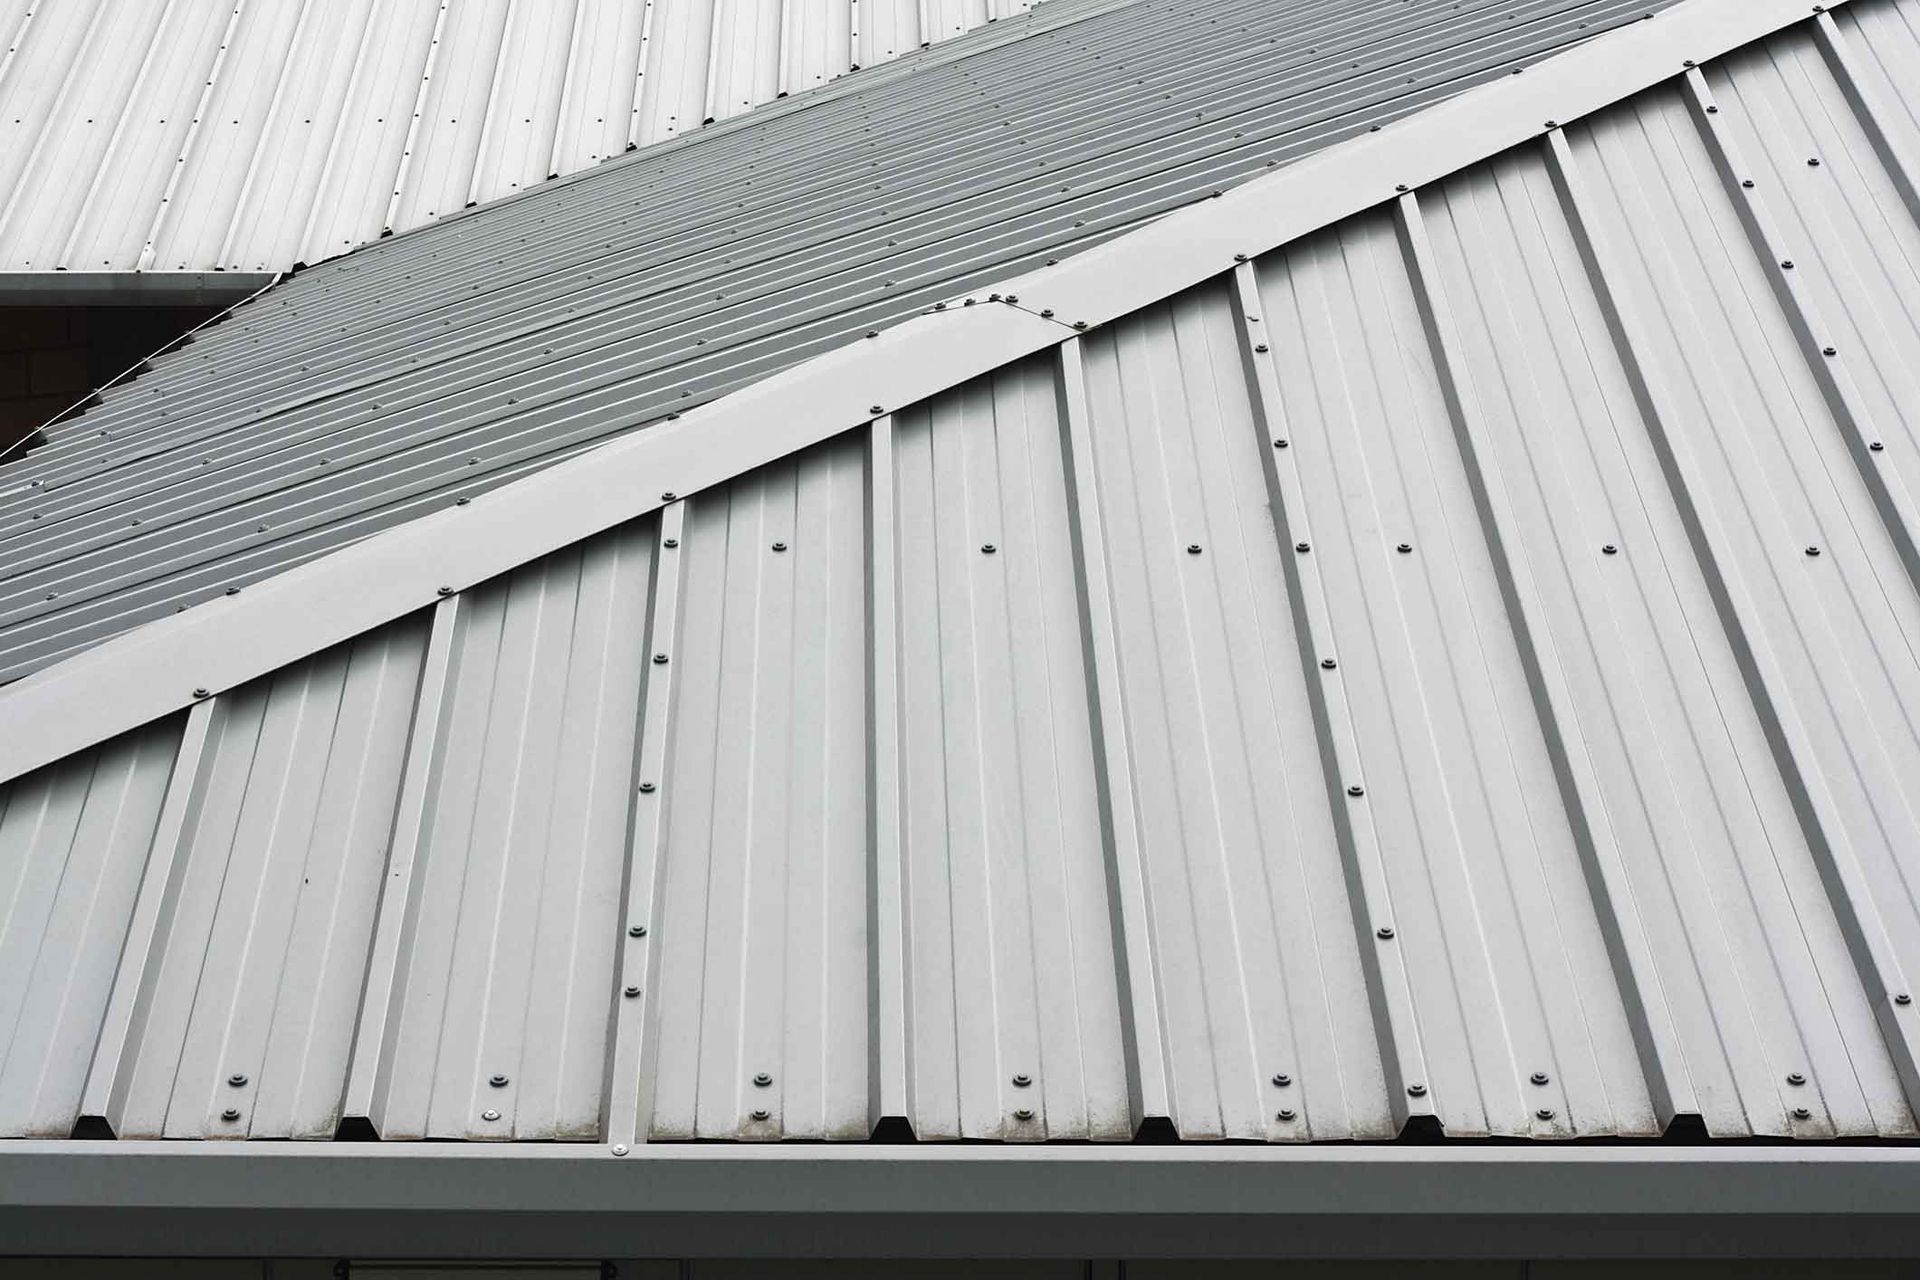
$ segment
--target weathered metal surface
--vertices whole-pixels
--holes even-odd
[[[929,53],[929,66],[835,89],[819,104],[762,112],[704,136],[638,155],[300,273],[122,387],[42,448],[0,470],[0,679],[11,678],[152,618],[209,598],[744,385],[954,296],[1094,243],[1640,15],[1646,5],[1604,0],[1284,6],[1236,0],[1199,20],[1177,0],[1147,0],[1107,10],[1042,7],[1018,21],[1034,30],[1019,40],[1002,23]]]
[[[638,517],[489,580],[451,584],[430,625],[413,615],[226,690],[156,729],[163,766],[129,827],[43,824],[44,799],[130,750],[117,738],[7,784],[0,847],[23,868],[152,843],[95,930],[128,934],[78,1000],[17,1021],[37,1044],[55,1016],[104,1030],[59,1090],[127,1132],[193,1132],[218,1085],[186,1019],[184,1068],[150,1089],[147,1062],[172,1056],[188,999],[171,975],[241,951],[222,929],[296,908],[265,893],[278,849],[220,835],[278,797],[295,833],[382,827],[298,818],[336,790],[287,764],[228,781],[230,739],[269,764],[355,724],[355,801],[386,806],[389,858],[378,920],[332,934],[369,973],[359,1019],[314,1018],[302,1056],[331,1080],[382,1135],[604,1140],[854,1138],[901,1118],[923,1139],[1121,1139],[1162,1122],[1185,1140],[1388,1137],[1419,1115],[1453,1136],[1636,1138],[1696,1115],[1715,1138],[1910,1138],[1915,1131],[1916,826],[1908,782],[1920,769],[1920,608],[1903,474],[1920,278],[1893,247],[1918,234],[1900,174],[1912,88],[1857,47],[1916,0],[1860,0],[1533,136],[1441,179],[1396,193],[1083,332],[1003,303],[950,329],[989,370],[831,431],[773,388],[747,410],[821,442],[799,450],[729,433],[735,472],[696,472],[672,432],[608,450],[658,461],[637,478],[691,490],[623,497]],[[390,666],[406,706],[350,692],[361,661]],[[274,752],[276,713],[318,701],[323,716]],[[14,1129],[45,1134],[77,1108],[34,1101]],[[494,517],[484,499],[444,522],[482,540]],[[226,1017],[224,985],[193,995],[196,1017]],[[164,1091],[184,1127],[138,1127]],[[346,671],[338,698],[314,697],[320,673]],[[287,575],[281,609],[322,576]]]

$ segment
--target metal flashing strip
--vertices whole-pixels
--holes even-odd
[[[1908,1148],[1486,1147],[942,1147],[653,1144],[617,1158],[604,1147],[451,1145],[89,1143],[23,1142],[0,1149],[0,1238],[24,1254],[379,1255],[406,1257],[778,1256],[1122,1256],[1617,1257],[1910,1256],[1919,1237],[1920,1159]]]
[[[0,272],[0,305],[113,306],[208,305],[236,302],[252,295],[278,280],[279,272],[263,271],[126,272],[104,271],[62,271]]]
[[[1809,16],[1800,0],[1688,0],[1643,22],[1596,38],[1519,76],[1491,84],[1222,196],[1191,207],[1008,286],[999,305],[948,308],[819,356],[690,412],[681,421],[608,444],[461,506],[427,516],[216,601],[142,628],[22,680],[0,694],[0,782],[192,703],[195,686],[222,691],[432,602],[450,585],[457,591],[661,506],[665,489],[689,494],[806,447],[1227,271],[1235,262],[1278,246],[1545,133],[1547,124],[1583,116]]]

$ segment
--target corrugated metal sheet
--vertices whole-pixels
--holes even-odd
[[[333,256],[387,232],[403,230],[761,105],[1026,10],[1030,0],[927,4],[924,0],[540,0],[166,0],[9,0],[0,7],[0,191],[0,271],[136,271],[276,270]]]
[[[656,155],[647,153],[305,272],[167,357],[0,475],[0,679],[13,677],[149,619],[261,577],[747,383],[1017,269],[1098,241],[1381,121],[1391,120],[1646,10],[1625,0],[1493,0],[1276,6],[1245,0],[1196,12],[1182,0],[1145,0],[1068,24],[1035,10],[1028,39],[968,37],[925,67],[797,109],[774,109]]]
[[[1716,1137],[1913,1137],[1916,820],[1908,780],[1920,771],[1920,613],[1902,473],[1916,403],[1901,353],[1918,342],[1906,149],[1914,83],[1878,71],[1918,48],[1870,33],[1920,19],[1920,0],[1858,0],[1584,119],[1233,268],[1228,274],[854,430],[443,601],[404,620],[13,783],[0,796],[0,872],[21,885],[2,946],[64,909],[53,866],[119,866],[82,943],[44,949],[4,1066],[11,1131],[56,1132],[87,1090],[121,1132],[322,1134],[331,1116],[369,1116],[385,1137],[856,1139],[896,1115],[922,1138],[1122,1139],[1162,1119],[1181,1137],[1292,1141],[1388,1136],[1425,1115],[1451,1136],[1647,1137],[1692,1114]],[[331,869],[327,972],[368,972],[357,1026],[318,974],[247,950],[248,930],[282,948],[308,897],[288,858]],[[376,926],[365,924],[383,820],[392,823]],[[280,812],[291,843],[238,834]],[[238,1002],[237,981],[287,994]]]

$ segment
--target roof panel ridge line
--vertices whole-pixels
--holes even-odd
[[[1741,185],[1753,172],[1738,153],[1704,74],[1698,68],[1686,71],[1687,105],[1763,273],[1769,280],[1811,376],[1844,435],[1851,458],[1897,550],[1911,585],[1920,590],[1920,511],[1896,474],[1877,464],[1869,447],[1878,436],[1870,429],[1873,413],[1864,403],[1848,368],[1847,353],[1828,348],[1827,322],[1807,288],[1800,283],[1804,273],[1775,269],[1796,256],[1787,246],[1768,207],[1766,189]],[[1905,198],[1905,184],[1899,181],[1899,169],[1888,166]],[[1818,43],[1818,22],[1811,24]],[[1862,118],[1863,131],[1874,134]]]
[[[234,0],[211,66],[196,102],[178,154],[147,229],[136,264],[136,271],[144,271],[152,267],[161,234],[166,226],[172,203],[200,132],[200,126],[210,105],[221,72],[224,67],[247,0]]]
[[[1584,741],[1570,688],[1554,648],[1542,601],[1523,551],[1516,551],[1518,523],[1498,470],[1489,460],[1498,456],[1466,369],[1463,346],[1438,269],[1416,192],[1407,192],[1395,202],[1395,228],[1446,409],[1541,731],[1608,957],[1622,999],[1639,1066],[1663,1131],[1678,1113],[1698,1110],[1671,1012],[1663,995],[1654,956],[1636,905],[1625,861],[1614,835],[1600,781]],[[1569,1073],[1557,1063],[1552,1075],[1559,1098],[1555,1109],[1570,1125],[1579,1122],[1563,1084]],[[1549,137],[1565,148],[1557,129]]]
[[[1380,947],[1374,930],[1394,917],[1391,889],[1380,840],[1368,808],[1353,806],[1346,793],[1348,771],[1364,768],[1355,718],[1343,682],[1325,680],[1317,667],[1318,655],[1331,651],[1332,615],[1317,556],[1282,555],[1284,585],[1319,758],[1318,762],[1340,859],[1343,880],[1395,1133],[1413,1116],[1437,1115],[1404,947]],[[1280,546],[1313,540],[1306,518],[1305,483],[1293,459],[1278,372],[1270,355],[1256,266],[1247,261],[1236,266],[1231,276],[1237,347],[1245,375],[1270,513]]]
[[[272,125],[284,99],[288,85],[292,78],[302,36],[305,32],[312,9],[313,0],[301,0],[299,9],[261,124],[261,140]],[[252,192],[262,166],[265,149],[258,141],[249,150],[245,171],[215,261],[215,266],[239,266],[231,261],[232,246],[240,232],[248,199]]]
[[[207,790],[212,756],[208,748],[226,709],[218,697],[202,697],[188,713],[143,872],[108,1003],[83,1090],[80,1116],[103,1119],[118,1136],[123,1130],[133,1072],[190,860],[189,852]]]
[[[1544,134],[1547,123],[1579,119],[1681,73],[1688,62],[1704,62],[1809,18],[1813,10],[1801,0],[1683,0],[1672,7],[1589,39],[1518,74],[1498,78],[1371,133],[1359,135],[1268,175],[1178,210],[1050,268],[1038,269],[1002,282],[997,291],[1019,295],[1078,326],[1100,324],[1217,275],[1241,257],[1252,257]]]
[[[27,158],[21,169],[21,179],[16,181],[0,209],[0,234],[4,233],[21,201],[37,188],[34,183],[24,180],[56,132],[44,126],[35,131],[35,137]],[[79,76],[71,64],[46,112],[49,123],[58,115],[60,108],[79,81]],[[80,53],[76,53],[75,63],[92,43],[96,30],[108,6],[96,5],[90,13],[79,42]],[[6,66],[0,63],[0,73],[4,72]]]
[[[694,446],[689,420],[612,443],[495,491],[483,500],[487,512],[518,517],[486,539],[464,539],[447,521],[482,510],[442,511],[256,584],[238,601],[217,602],[159,621],[19,681],[0,693],[0,714],[24,715],[37,729],[0,738],[0,781],[185,704],[172,678],[183,662],[204,668],[201,678],[222,689],[428,602],[443,577],[424,559],[408,562],[407,548],[422,547],[471,571],[467,584],[651,509],[652,467],[674,465],[708,485],[874,417],[859,407],[870,391],[891,407],[916,401],[1004,362],[1058,342],[1059,327],[1012,308],[969,308],[913,318],[869,341],[830,351],[694,411],[705,426]],[[1051,291],[1052,311],[1076,328],[1124,314],[1221,272],[1238,256],[1275,246],[1391,198],[1391,177],[1428,180],[1538,135],[1540,118],[1575,118],[1673,76],[1679,49],[1711,57],[1805,17],[1798,0],[1687,0],[1653,19],[1614,30],[1535,67],[1550,74],[1507,77],[1213,199],[1201,202],[1021,280]],[[298,628],[272,622],[255,610],[327,596],[338,607]],[[752,416],[772,399],[790,393],[803,405],[786,431],[774,433]],[[638,483],[616,493],[608,484],[615,475]]]
[[[412,113],[403,142],[402,151],[393,180],[393,189],[385,206],[379,236],[385,238],[393,235],[393,226],[407,178],[412,170],[412,155],[420,141],[421,124],[426,110],[432,75],[436,65],[451,0],[440,0],[423,63],[420,84],[415,94]],[[429,221],[421,226],[434,225]]]
[[[1178,1127],[1171,1084],[1173,1074],[1154,925],[1119,662],[1119,625],[1115,616],[1080,338],[1072,337],[1059,345],[1054,368],[1078,609],[1082,626],[1082,658],[1087,674],[1089,727],[1094,741],[1096,790],[1100,809],[1111,938],[1114,950],[1123,1054],[1126,1060],[1132,1131],[1137,1133],[1147,1120],[1162,1119]]]
[[[1711,90],[1698,67],[1685,71],[1685,101],[1728,199],[1737,211],[1757,263],[1772,282],[1776,300],[1880,515],[1912,587],[1920,590],[1920,549],[1914,541],[1920,522],[1909,496],[1872,462],[1870,433],[1863,428],[1870,418],[1845,367],[1819,331],[1822,321],[1794,274],[1771,268],[1785,257],[1762,197],[1741,186],[1744,168],[1713,101]],[[1910,978],[1903,973],[1899,953],[1874,901],[1872,888],[1826,787],[1818,784],[1817,759],[1804,739],[1788,748],[1813,771],[1793,790],[1819,874],[1901,1080],[1910,1107],[1920,1115],[1920,1007],[1894,1005],[1894,993],[1911,994]],[[1767,704],[1788,738],[1805,733],[1792,713],[1769,697]]]
[[[662,1003],[653,981],[665,959],[659,947],[663,928],[666,867],[673,778],[671,747],[678,707],[675,657],[689,557],[684,549],[687,501],[675,498],[661,507],[655,537],[644,651],[656,655],[643,671],[626,853],[617,969],[619,989],[614,991],[602,1123],[605,1140],[616,1157],[649,1140],[659,1053],[658,1037]]]
[[[163,37],[178,6],[180,0],[167,0],[156,23],[127,96],[102,155],[79,206],[82,211],[94,209],[96,196],[108,173],[117,170],[113,160],[117,155],[135,102],[139,100],[163,42]],[[54,264],[56,270],[67,270],[86,221],[83,213],[75,217]],[[4,230],[14,201],[10,198],[7,210],[0,213],[0,231]],[[29,184],[21,182],[14,198]]]
[[[342,1106],[343,1118],[367,1120],[381,1137],[387,1137],[390,1096],[406,990],[405,980],[423,896],[425,863],[430,849],[432,814],[458,673],[458,646],[467,621],[461,595],[442,597],[434,607],[413,713],[362,990]]]
[[[1903,142],[1886,127],[1889,109],[1878,90],[1869,82],[1831,13],[1821,11],[1812,26],[1816,43],[1855,117],[1894,184],[1910,216],[1920,224],[1920,172]]]
[[[913,1127],[917,1114],[911,1056],[913,1043],[910,864],[907,860],[900,771],[899,624],[896,541],[896,499],[893,414],[881,414],[868,428],[866,512],[867,560],[867,765],[869,840],[868,883],[870,1064],[868,1121],[875,1131],[886,1121],[899,1121]]]
[[[1829,878],[1837,865],[1830,839],[1844,837],[1844,829],[1806,733],[1791,705],[1774,691],[1791,688],[1769,646],[1717,515],[1701,506],[1695,496],[1713,493],[1714,484],[1676,436],[1671,423],[1685,419],[1645,353],[1647,327],[1631,294],[1618,278],[1620,250],[1613,248],[1592,214],[1592,202],[1578,182],[1557,186],[1570,229],[1618,354],[1664,479],[1758,721],[1832,903],[1849,951],[1859,965],[1860,930],[1849,927],[1848,898]],[[1859,974],[1910,1098],[1914,1097],[1910,1065],[1900,1063],[1904,1042],[1910,1052],[1911,1038],[1898,1026],[1900,1014],[1871,965],[1860,965]],[[1565,172],[1573,173],[1570,150],[1562,159]]]

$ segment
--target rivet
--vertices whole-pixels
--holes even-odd
[[[1601,549],[1603,554],[1611,556],[1617,554],[1618,550],[1617,545],[1609,543],[1604,545]]]
[[[203,699],[210,696],[209,689],[202,687],[193,689],[193,697],[197,699]]]
[[[1074,321],[1072,327],[1083,331],[1089,327],[1087,322],[1083,320]]]
[[[1257,343],[1254,348],[1257,353],[1265,353],[1269,351],[1269,344],[1263,343]]]
[[[1533,1072],[1530,1078],[1531,1083],[1537,1086],[1546,1086],[1549,1082],[1549,1077],[1547,1073],[1543,1072]]]
[[[771,544],[771,549],[775,552],[783,552],[787,550],[787,544],[783,541],[776,541]]]
[[[248,1083],[248,1077],[242,1073],[234,1073],[228,1077],[228,1084],[232,1087],[238,1088],[243,1087]]]
[[[1039,313],[1042,318],[1052,318],[1055,312],[1051,309],[1042,309],[1040,313]]]
[[[1285,449],[1289,447],[1289,441],[1284,438],[1278,438],[1273,442],[1275,449]]]
[[[617,1157],[628,1155],[629,1148],[627,1144],[621,1143],[617,1143],[612,1145],[610,1149],[612,1154]]]
[[[1789,259],[1781,261],[1780,265],[1782,269],[1792,270],[1794,266],[1793,261]]]
[[[240,1119],[240,1110],[233,1108],[227,1108],[222,1111],[221,1117],[222,1121],[233,1122]]]
[[[997,546],[993,543],[983,543],[980,550],[985,554],[993,554],[997,552]]]
[[[770,1113],[767,1109],[761,1108],[756,1108],[750,1114],[750,1119],[756,1122],[764,1122],[770,1119]]]
[[[1397,552],[1401,554],[1410,554],[1413,549],[1411,543],[1401,542],[1396,547]]]
[[[638,998],[641,994],[641,988],[637,985],[629,985],[624,988],[624,996],[629,999]]]
[[[629,936],[636,938],[641,938],[646,936],[647,932],[647,926],[643,924],[634,924],[629,927],[628,932]]]
[[[1014,1111],[1014,1118],[1018,1121],[1024,1122],[1031,1121],[1034,1115],[1033,1110],[1026,1108],[1021,1108]]]
[[[1329,657],[1321,660],[1320,665],[1324,669],[1331,670],[1336,668],[1337,664],[1336,660]]]
[[[1347,787],[1347,794],[1352,797],[1359,797],[1364,795],[1364,788],[1357,784]]]
[[[1408,1085],[1406,1090],[1409,1096],[1416,1097],[1424,1097],[1427,1091],[1426,1086],[1421,1083],[1414,1083]]]
[[[1710,104],[1705,109],[1706,113],[1711,114],[1718,114],[1719,108],[1715,105]]]
[[[639,792],[649,794],[654,792],[656,788],[656,784],[651,781],[642,781],[638,786]]]
[[[1792,1115],[1794,1119],[1803,1121],[1811,1118],[1811,1110],[1805,1107],[1797,1107],[1792,1110]]]
[[[1755,182],[1751,178],[1741,180],[1741,185],[1743,188],[1750,189],[1754,188]]]
[[[879,415],[883,413],[883,409],[882,406],[876,404],[869,407],[869,412],[874,415]]]
[[[661,502],[672,502],[677,500],[677,494],[673,491],[664,491],[661,495]]]
[[[1912,996],[1908,993],[1903,992],[1895,994],[1893,1000],[1896,1005],[1904,1007],[1910,1005],[1912,1001]]]
[[[669,660],[668,655],[662,652],[653,654],[653,662],[658,665],[665,665]]]
[[[663,545],[670,550],[679,546],[679,539],[674,537],[668,537],[663,540]]]
[[[1683,61],[1683,67],[1688,68],[1692,68],[1696,66],[1696,61],[1689,59]]]
[[[1288,1087],[1291,1083],[1291,1076],[1285,1073],[1276,1073],[1272,1078],[1272,1082],[1275,1086],[1282,1087]]]
[[[489,1122],[498,1121],[501,1117],[501,1113],[495,1109],[488,1109],[482,1112],[482,1119]]]
[[[758,1087],[770,1087],[773,1081],[772,1076],[768,1073],[762,1072],[756,1074],[753,1078],[753,1084]]]
[[[1837,348],[1830,346],[1822,347],[1822,355],[1829,357],[1837,356]]]
[[[1805,554],[1810,557],[1818,557],[1821,553],[1820,548],[1816,545],[1810,545],[1805,548]]]
[[[1014,1074],[1011,1079],[1014,1086],[1024,1088],[1030,1086],[1032,1082],[1031,1078],[1028,1074],[1022,1073]]]
[[[1405,193],[1411,190],[1407,184],[1397,184],[1395,188],[1396,192]]]
[[[1249,256],[1244,253],[1236,253],[1233,260],[1237,263],[1244,263],[1249,261]]]
[[[1311,548],[1310,543],[1304,541],[1300,541],[1295,544],[1295,552],[1303,554],[1310,552]]]
[[[448,596],[454,593],[450,585],[442,585],[437,588],[437,594],[441,596]]]
[[[1276,1114],[1276,1120],[1283,1122],[1290,1122],[1296,1118],[1296,1114],[1294,1110],[1289,1108],[1282,1108]]]
[[[1553,1109],[1549,1107],[1542,1107],[1535,1110],[1535,1117],[1541,1121],[1551,1121],[1554,1117],[1555,1113]]]
[[[1202,554],[1202,548],[1201,544],[1196,543],[1192,543],[1187,546],[1188,555],[1198,555]]]
[[[489,1077],[489,1083],[492,1087],[499,1088],[505,1087],[509,1082],[509,1078],[503,1074],[495,1074]]]
[[[1869,444],[1870,451],[1876,452],[1880,452],[1884,450],[1884,444],[1879,441],[1874,441]]]
[[[1382,940],[1391,940],[1395,935],[1395,930],[1390,926],[1383,925],[1376,929],[1376,936]]]
[[[1810,157],[1807,162],[1809,167],[1819,167],[1821,161],[1816,157]]]
[[[1013,304],[1018,302],[1018,296],[1014,294],[1008,293],[1004,299],[1006,303]]]
[[[1558,127],[1556,120],[1549,119],[1544,122],[1544,127],[1548,129],[1554,129]]]
[[[1802,1073],[1796,1071],[1788,1074],[1785,1078],[1787,1083],[1791,1086],[1799,1087],[1805,1084],[1806,1078]]]

